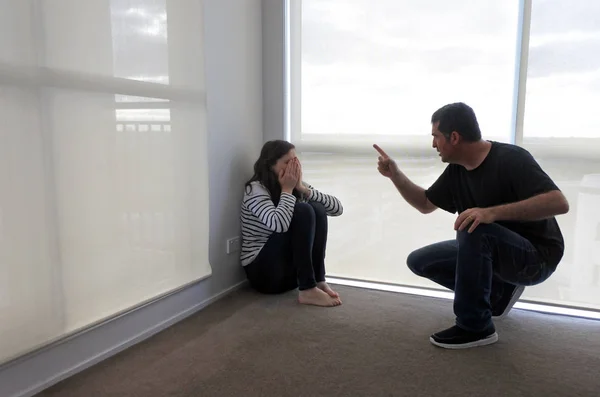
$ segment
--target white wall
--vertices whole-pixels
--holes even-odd
[[[283,138],[284,118],[284,0],[205,0],[206,56],[206,83],[208,94],[208,120],[210,157],[210,222],[211,228],[210,259],[213,269],[214,294],[245,279],[245,275],[239,264],[238,255],[225,255],[225,239],[239,235],[239,208],[245,181],[252,175],[252,167],[265,140]]]
[[[283,139],[285,135],[284,129],[285,125],[285,75],[284,71],[285,65],[285,15],[284,0],[262,0],[263,19],[262,23],[263,45],[263,111],[264,137],[265,141],[275,139]]]
[[[263,132],[262,109],[262,71],[261,0],[205,0],[206,50],[206,84],[208,95],[208,119],[210,166],[210,261],[213,267],[212,294],[243,280],[243,275],[238,254],[225,255],[226,239],[240,234],[239,209],[243,192],[243,184],[251,175],[253,163],[261,148]]]
[[[249,176],[253,162],[260,149],[263,140],[262,43],[261,0],[205,0],[204,20],[209,143],[210,189],[210,257],[212,276],[201,282],[119,318],[36,353],[25,357],[0,368],[0,397],[32,395],[46,386],[99,361],[141,340],[192,313],[244,280],[244,275],[239,263],[238,253],[228,256],[225,252],[225,239],[239,235],[239,207],[244,182]]]

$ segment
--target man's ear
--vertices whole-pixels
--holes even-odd
[[[460,144],[461,137],[459,133],[455,131],[453,131],[450,135],[450,143],[453,145],[457,145],[459,142]]]

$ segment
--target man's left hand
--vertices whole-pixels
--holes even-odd
[[[462,231],[470,225],[467,233],[471,233],[481,224],[489,224],[495,222],[493,211],[489,208],[471,208],[462,212],[458,217],[455,222],[454,229],[458,231]]]

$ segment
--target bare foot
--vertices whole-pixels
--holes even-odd
[[[341,301],[337,298],[332,297],[320,289],[316,287],[308,290],[300,291],[298,299],[299,303],[303,304],[327,307],[337,306],[341,304]]]
[[[324,281],[323,282],[319,282],[317,285],[317,289],[318,288],[325,292],[330,296],[334,298],[339,298],[339,294],[330,288],[328,284]]]

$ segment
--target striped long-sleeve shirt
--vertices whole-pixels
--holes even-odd
[[[269,238],[274,233],[284,233],[288,231],[293,215],[295,205],[297,200],[294,195],[282,192],[279,203],[276,207],[267,189],[258,182],[251,182],[251,188],[246,188],[241,208],[241,229],[242,233],[241,262],[243,266],[250,264],[257,256]],[[343,211],[342,203],[335,197],[318,191],[311,186],[305,183],[311,192],[309,196],[301,201],[310,201],[317,202],[323,205],[328,216],[340,216]]]

